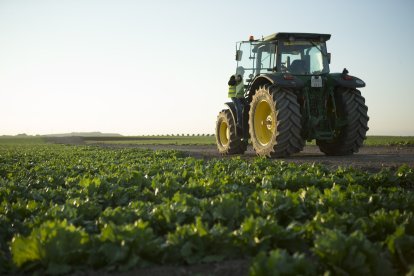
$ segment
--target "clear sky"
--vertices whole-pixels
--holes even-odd
[[[411,73],[414,63],[414,0],[377,1],[307,1],[303,0],[293,1],[228,1],[218,0],[202,1],[178,0],[174,1],[82,0],[0,0],[0,134],[42,134],[87,131],[115,132],[125,135],[195,133],[214,133],[216,116],[227,100],[227,80],[235,70],[234,54],[236,41],[245,40],[251,35],[258,37],[276,32],[316,32],[333,34],[327,49],[332,53],[331,72],[341,72],[345,66],[350,73],[363,79],[367,84],[361,91],[369,108],[369,135],[414,135],[414,80]]]

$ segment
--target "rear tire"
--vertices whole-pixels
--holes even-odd
[[[368,122],[369,118],[367,114],[368,108],[365,104],[365,99],[361,95],[360,91],[356,89],[340,88],[335,92],[335,102],[337,107],[337,111],[340,118],[344,118],[347,120],[347,124],[337,131],[336,136],[332,141],[317,140],[316,142],[322,152],[331,156],[351,155],[354,153],[358,152],[359,148],[363,146],[363,142],[366,138],[366,133],[368,129]]]
[[[223,155],[236,154],[242,154],[246,151],[247,147],[247,141],[242,140],[241,137],[237,136],[236,129],[236,125],[230,110],[226,109],[220,112],[217,118],[216,125],[216,140],[217,146],[219,153]]]
[[[285,157],[303,150],[305,142],[301,135],[301,117],[300,106],[295,95],[291,89],[274,87],[268,86],[258,87],[250,105],[249,118],[249,130],[253,147],[257,154],[261,156],[276,157]]]

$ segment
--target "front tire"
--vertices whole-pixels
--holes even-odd
[[[334,139],[330,141],[318,140],[316,142],[322,152],[330,156],[352,155],[354,153],[358,152],[359,148],[363,146],[363,142],[366,138],[366,133],[368,129],[368,122],[369,118],[367,114],[368,108],[365,104],[365,100],[361,95],[360,91],[356,89],[340,88],[336,91],[335,100],[339,117],[347,119],[347,124],[340,128],[336,133]]]
[[[257,154],[261,156],[276,157],[285,157],[295,153],[299,152],[303,149],[305,142],[301,135],[301,117],[300,106],[295,95],[291,89],[268,86],[264,86],[257,89],[250,106],[249,117],[249,130],[253,147]]]
[[[219,153],[223,155],[236,154],[242,154],[246,151],[247,147],[247,141],[242,140],[236,133],[236,125],[230,110],[226,109],[220,112],[217,118],[216,125],[216,142]]]

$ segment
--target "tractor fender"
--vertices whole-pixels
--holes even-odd
[[[236,117],[237,119],[236,113],[237,115],[235,104],[232,102],[226,102],[225,104],[229,109],[230,111],[234,122],[236,122]]]
[[[261,86],[268,84],[273,85],[279,87],[291,88],[298,89],[298,90],[303,88],[304,86],[304,82],[299,78],[293,75],[288,74],[278,73],[275,73],[271,74],[263,74],[258,76],[254,79],[252,81],[249,88],[249,94],[248,98],[250,102],[256,90],[257,89]],[[286,78],[287,75],[289,76],[289,79]]]
[[[365,87],[366,85],[364,81],[354,76],[346,75],[347,77],[347,79],[345,79],[343,74],[331,74],[330,76],[335,86],[337,86],[349,88],[358,88]]]
[[[243,110],[242,119],[241,126],[242,124],[242,129],[236,128],[236,135],[240,137],[244,137],[242,138],[248,140],[250,136],[249,133],[249,122],[248,124],[249,117],[249,113],[250,105],[245,101],[243,101]],[[224,104],[229,108],[229,109],[234,122],[236,122],[237,117],[237,113],[235,105],[233,102],[228,102]]]
[[[229,109],[234,122],[236,123],[237,115],[237,113],[235,105],[233,102],[226,102],[225,104]],[[236,135],[239,135],[237,127],[236,128]]]

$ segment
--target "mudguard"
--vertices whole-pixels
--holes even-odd
[[[299,89],[303,88],[304,84],[304,82],[299,78],[293,75],[286,73],[287,74],[280,73],[276,73],[274,74],[265,74],[258,76],[253,80],[252,87],[257,83],[262,83],[266,82],[281,87],[294,88]],[[289,79],[288,79],[284,76],[289,76]]]
[[[240,132],[240,129],[236,127],[236,135],[242,137],[247,137],[248,139],[248,106],[244,104],[243,111],[243,120],[242,124],[243,128]],[[237,112],[235,106],[236,105],[232,102],[226,102],[225,104],[229,109],[234,122],[237,123]]]
[[[237,124],[237,114],[236,107],[233,102],[226,102],[228,103],[223,103],[229,108],[231,115],[232,118],[233,116],[233,122]],[[238,128],[236,126],[236,134],[237,136],[241,136],[242,133],[238,133],[240,132]]]
[[[293,75],[286,73],[287,74],[279,73],[277,74],[265,74],[261,76],[264,77],[271,81],[274,85],[281,87],[291,88],[300,89],[304,87],[304,82],[299,78]],[[286,79],[286,76],[289,76],[289,79]]]
[[[343,74],[337,73],[335,74],[331,74],[329,75],[331,79],[334,84],[334,86],[337,86],[349,88],[358,88],[365,87],[366,85],[364,81],[354,76],[346,75],[347,77],[347,79],[345,79]]]
[[[236,105],[232,102],[226,102],[225,104],[229,109],[230,111],[234,122],[237,123],[237,117],[236,113],[237,114],[235,106]]]
[[[281,73],[275,73],[271,74],[265,74],[257,76],[256,78],[252,80],[251,84],[249,86],[249,102],[256,90],[257,89],[261,86],[268,84],[274,85],[280,87],[293,88],[298,90],[303,88],[305,84],[301,79],[293,75],[286,73],[287,74]],[[287,75],[290,78],[286,78]]]

